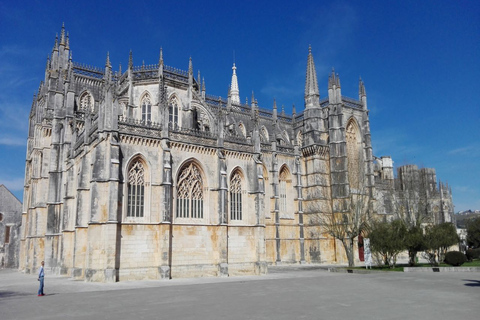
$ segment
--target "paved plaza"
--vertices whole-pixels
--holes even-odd
[[[424,273],[378,272],[363,274],[331,273],[324,269],[304,267],[273,267],[267,276],[255,276],[220,278],[179,279],[156,281],[106,283],[87,283],[47,274],[45,282],[46,297],[36,296],[38,283],[35,275],[22,274],[14,270],[0,269],[0,320],[17,319],[191,319],[384,319],[446,319],[450,320],[477,319],[480,313],[480,272]]]

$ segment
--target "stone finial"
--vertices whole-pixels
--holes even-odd
[[[62,23],[61,33],[60,40],[60,45],[65,45],[65,30],[64,23]]]
[[[233,103],[240,104],[239,89],[238,85],[238,81],[236,73],[236,68],[237,70],[235,63],[233,63],[233,65],[232,70],[233,70],[232,74],[230,90],[231,90],[232,100]]]
[[[68,48],[69,50],[69,34],[67,31],[66,38],[66,46],[65,44],[67,50]]]
[[[163,65],[164,64],[163,55],[163,50],[161,46],[159,54],[159,65]]]
[[[106,64],[105,67],[111,68],[111,65],[109,56],[109,52],[107,52]]]
[[[128,64],[129,69],[133,69],[133,55],[132,50],[130,50],[129,57],[129,66]]]
[[[317,77],[312,53],[311,46],[309,46],[309,52],[307,62],[306,78],[305,87],[305,104],[306,108],[315,107],[319,107],[319,97],[320,97],[319,93]]]

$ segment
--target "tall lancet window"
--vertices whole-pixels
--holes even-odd
[[[348,170],[348,174],[349,184],[351,188],[355,189],[359,189],[361,186],[362,177],[361,176],[362,172],[361,167],[361,140],[359,131],[356,123],[352,118],[348,123],[346,127],[346,140],[347,148]]]
[[[199,169],[194,163],[191,163],[182,169],[178,179],[176,217],[179,218],[188,218],[203,219],[203,181]]]
[[[145,167],[142,161],[136,159],[130,166],[128,173],[128,192],[127,217],[144,217],[144,209],[145,187]]]
[[[146,122],[150,122],[151,120],[151,100],[149,95],[148,94],[144,96],[141,103],[142,115],[142,121]]]
[[[179,110],[177,100],[174,96],[170,101],[169,104],[169,123],[173,124],[172,125],[176,126],[180,123],[178,123],[178,118]]]
[[[86,92],[82,94],[80,98],[80,109],[84,111],[88,111],[86,110],[93,112],[94,110],[93,98],[92,97],[88,92]]]
[[[237,169],[231,177],[230,182],[230,186],[229,190],[230,194],[230,220],[242,220],[242,177],[239,171]]]
[[[283,168],[280,173],[279,180],[279,211],[281,215],[281,216],[285,216],[287,213],[287,183],[290,182],[289,179],[289,174],[286,168]]]

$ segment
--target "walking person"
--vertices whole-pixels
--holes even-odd
[[[38,280],[40,283],[39,285],[38,296],[43,296],[45,295],[43,291],[44,285],[44,261],[42,261],[39,270],[38,276]]]

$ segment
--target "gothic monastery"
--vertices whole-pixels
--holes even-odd
[[[161,50],[158,64],[135,66],[131,53],[127,70],[113,71],[107,54],[105,68],[93,68],[72,61],[68,34],[63,27],[46,65],[45,78],[33,100],[29,121],[19,266],[26,272],[34,272],[42,259],[49,272],[86,280],[106,282],[139,279],[264,274],[271,264],[343,264],[347,262],[343,246],[326,233],[318,217],[348,211],[351,194],[367,195],[372,214],[392,217],[396,201],[406,195],[407,181],[420,181],[425,188],[415,194],[428,202],[425,213],[435,222],[449,221],[453,208],[450,189],[437,181],[434,169],[419,169],[415,166],[400,167],[395,180],[391,157],[375,157],[372,148],[365,84],[360,79],[358,100],[342,96],[339,76],[332,72],[328,81],[328,96],[320,97],[313,57],[310,48],[307,59],[304,111],[289,115],[278,111],[275,102],[272,109],[261,109],[252,94],[250,104],[240,102],[235,64],[227,100],[207,94],[204,81],[194,75],[191,58],[187,72],[165,65]],[[363,260],[360,235],[355,250],[356,260]]]

